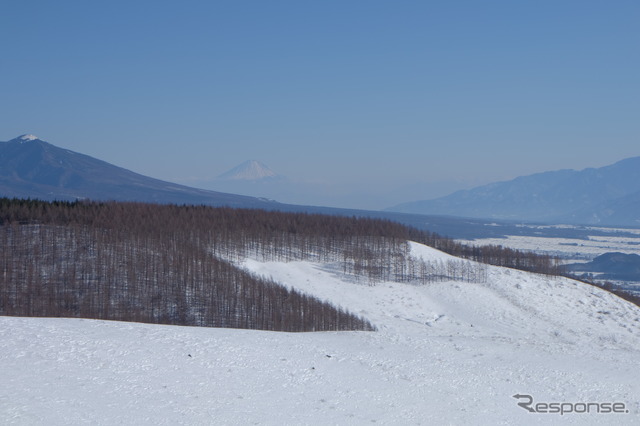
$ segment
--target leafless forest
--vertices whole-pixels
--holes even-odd
[[[81,317],[169,324],[293,331],[348,330],[374,330],[373,326],[364,319],[312,297],[284,287],[268,279],[251,275],[235,265],[247,257],[277,261],[316,260],[328,263],[366,286],[387,280],[421,284],[453,279],[479,283],[487,279],[486,267],[479,262],[513,267],[550,275],[557,272],[556,259],[498,247],[468,247],[431,233],[421,231],[385,220],[293,213],[270,212],[259,210],[112,202],[46,202],[30,200],[0,199],[0,315]],[[475,261],[425,262],[410,256],[407,240],[421,242],[455,255]]]

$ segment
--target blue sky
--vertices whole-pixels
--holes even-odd
[[[384,207],[403,201],[428,198],[450,190],[545,170],[602,166],[640,153],[640,1],[347,1],[38,1],[22,0],[2,3],[0,12],[0,141],[31,132],[50,142],[157,178],[194,183],[211,178],[246,160],[256,159],[294,180],[324,182],[339,190],[350,207]],[[367,200],[347,195],[367,192]]]

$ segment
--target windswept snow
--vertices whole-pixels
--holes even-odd
[[[503,268],[489,267],[487,283],[438,282],[422,286],[389,282],[372,285],[346,278],[331,265],[306,262],[264,262],[248,259],[243,265],[248,269],[337,304],[372,321],[379,328],[377,332],[286,333],[165,326],[69,319],[0,318],[0,368],[4,385],[0,391],[0,424],[401,424],[637,424],[640,420],[640,375],[636,366],[640,355],[640,309],[602,290],[566,279],[545,277]],[[533,414],[518,406],[514,394],[529,394],[538,402],[622,402],[628,414]],[[450,256],[412,242],[412,255],[430,260],[446,260]]]

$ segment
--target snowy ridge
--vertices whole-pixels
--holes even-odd
[[[14,142],[25,143],[41,139],[37,136],[32,134],[24,134],[10,140]]]
[[[640,309],[600,289],[563,278],[552,278],[491,266],[485,283],[440,282],[422,286],[389,282],[373,285],[354,283],[329,265],[309,262],[263,262],[248,258],[243,264],[249,270],[330,301],[365,317],[378,326],[379,332],[285,333],[164,326],[85,320],[13,318],[0,317],[0,365],[5,385],[0,392],[0,423],[5,424],[278,424],[617,424],[637,424],[640,419],[640,387],[636,361],[640,355]],[[538,402],[623,402],[628,414],[535,414],[518,406],[514,394],[530,394]],[[411,253],[426,260],[448,260],[451,256],[412,242]]]

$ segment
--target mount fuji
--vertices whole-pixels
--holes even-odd
[[[224,180],[247,181],[254,181],[277,178],[281,178],[283,177],[277,174],[266,165],[256,160],[249,160],[237,166],[218,176],[217,179]]]
[[[297,184],[285,176],[276,172],[265,164],[257,160],[248,160],[211,179],[206,179],[198,182],[196,186],[212,190],[244,195],[288,203],[289,201],[283,201]]]

